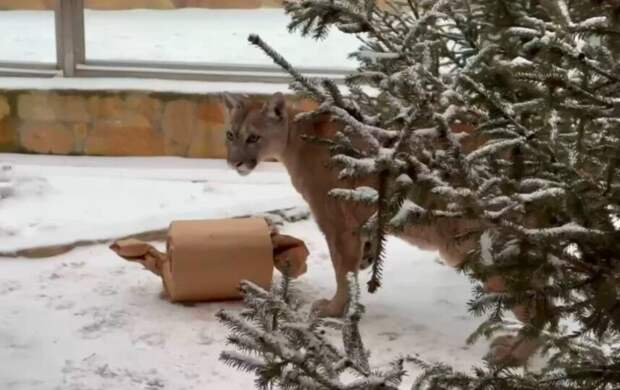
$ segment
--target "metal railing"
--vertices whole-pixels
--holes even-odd
[[[168,62],[88,60],[86,56],[85,38],[84,5],[83,0],[54,0],[56,47],[57,64],[18,63],[0,62],[0,76],[20,77],[122,77],[209,81],[284,83],[291,81],[290,76],[275,66],[261,65],[247,65],[223,63],[198,63]],[[310,77],[328,77],[337,81],[343,81],[346,70],[319,68],[297,68],[300,72]]]

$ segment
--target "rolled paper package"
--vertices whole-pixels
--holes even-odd
[[[135,239],[118,240],[110,248],[125,259],[138,262],[154,273],[162,277],[165,292],[171,301],[207,301],[241,298],[239,287],[241,280],[249,280],[266,289],[271,285],[274,264],[282,271],[286,272],[292,277],[297,277],[306,271],[307,248],[302,240],[272,232],[263,218],[244,218],[238,219],[180,221],[173,221],[168,229],[167,253],[162,253],[149,244]]]

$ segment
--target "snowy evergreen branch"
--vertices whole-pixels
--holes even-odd
[[[261,48],[268,56],[272,58],[275,63],[291,74],[296,81],[304,88],[309,91],[315,99],[322,100],[324,96],[323,92],[319,90],[319,89],[313,81],[307,78],[300,73],[283,57],[272,48],[257,35],[251,34],[248,38],[249,42]]]
[[[241,284],[246,310],[240,315],[222,311],[216,316],[230,329],[229,343],[244,352],[223,351],[220,358],[227,365],[255,374],[257,387],[261,389],[278,388],[347,390],[358,389],[396,389],[405,373],[400,359],[395,360],[386,371],[370,369],[359,331],[359,325],[363,312],[363,307],[359,302],[359,288],[356,278],[352,274],[349,278],[351,291],[345,320],[334,325],[340,328],[345,342],[344,350],[337,347],[330,339],[327,330],[334,327],[333,320],[323,320],[314,316],[304,317],[298,310],[295,298],[291,295],[290,280],[285,278],[280,286],[269,293],[250,282],[245,281]]]

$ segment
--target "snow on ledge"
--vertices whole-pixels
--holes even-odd
[[[62,77],[52,78],[0,77],[0,90],[34,91],[105,91],[109,92],[122,91],[131,91],[153,93],[208,94],[217,94],[225,92],[240,94],[261,95],[269,95],[280,92],[293,94],[288,84],[280,83],[234,82],[222,82],[152,79],[134,78],[66,78]],[[378,94],[378,90],[368,86],[362,86],[363,91],[374,97]],[[351,93],[346,86],[339,85],[342,94],[346,96]]]
[[[80,90],[113,91],[133,91],[166,92],[193,94],[212,94],[224,92],[258,94],[272,94],[276,92],[284,92],[289,90],[288,85],[279,83],[229,82],[221,82],[174,80],[131,78],[65,78],[61,77],[51,78],[0,77],[0,89],[7,90]]]

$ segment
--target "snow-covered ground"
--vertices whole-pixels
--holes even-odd
[[[218,355],[225,347],[226,329],[214,319],[218,309],[240,310],[239,303],[205,303],[189,306],[168,303],[160,298],[161,285],[159,279],[135,264],[120,259],[103,244],[76,249],[63,255],[46,259],[0,258],[0,389],[14,390],[155,389],[252,389],[254,384],[251,376],[227,367],[218,361]],[[274,196],[290,196],[291,205],[297,202],[280,167],[271,165],[241,181],[239,177],[216,162],[164,158],[144,159],[113,159],[0,155],[0,162],[14,166],[13,181],[30,180],[24,191],[33,190],[33,194],[16,193],[0,202],[0,224],[26,225],[22,221],[38,221],[34,217],[41,214],[41,218],[28,234],[30,239],[38,239],[56,230],[72,235],[102,231],[102,217],[110,228],[128,226],[143,228],[154,220],[163,223],[166,218],[197,218],[230,215],[235,207],[260,208],[263,203],[255,199],[270,199],[277,206]],[[390,239],[388,248],[384,287],[375,295],[364,295],[367,313],[362,323],[362,331],[374,363],[381,364],[400,354],[418,353],[428,360],[440,360],[465,370],[479,361],[487,347],[482,343],[468,348],[463,341],[479,322],[467,314],[466,303],[470,296],[470,283],[452,269],[439,263],[435,253],[420,251],[396,239]],[[306,302],[332,294],[334,283],[327,247],[312,220],[284,225],[283,232],[305,239],[311,252],[308,272],[297,283]],[[106,234],[126,233],[109,230]],[[5,245],[6,235],[0,241]]]
[[[117,60],[164,61],[198,63],[219,63],[271,65],[273,61],[256,48],[252,48],[247,41],[249,33],[257,33],[273,47],[287,57],[292,64],[299,66],[341,68],[355,68],[355,62],[346,56],[358,47],[359,43],[354,37],[335,31],[325,40],[317,41],[288,33],[286,26],[290,19],[281,9],[225,10],[193,9],[161,10],[85,11],[85,35],[87,60]],[[50,11],[0,11],[0,61],[21,61],[55,63],[56,55],[54,24],[54,14]]]
[[[250,177],[245,180],[227,168],[224,160],[185,160],[178,158],[160,158],[152,160],[143,158],[60,157],[8,155],[0,155],[0,166],[11,166],[3,172],[13,183],[13,195],[0,201],[0,253],[58,244],[68,244],[76,241],[109,239],[136,233],[165,229],[172,219],[219,218],[244,215],[304,205],[303,199],[291,188],[287,174],[276,164],[264,164]]]

